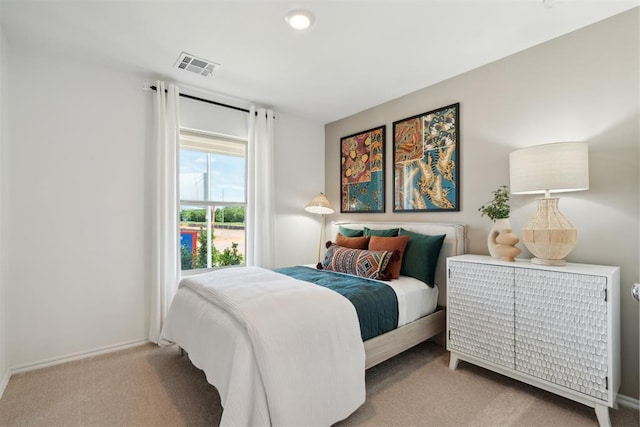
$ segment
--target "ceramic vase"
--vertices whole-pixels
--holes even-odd
[[[507,218],[495,219],[494,225],[488,236],[488,247],[490,255],[494,258],[509,262],[515,261],[515,257],[521,253],[521,250],[515,246],[519,241],[518,237],[513,233],[509,217]]]

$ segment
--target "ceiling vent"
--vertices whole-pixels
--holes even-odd
[[[208,76],[221,65],[201,58],[199,58],[184,52],[182,52],[175,65],[177,68],[192,72],[204,76]]]

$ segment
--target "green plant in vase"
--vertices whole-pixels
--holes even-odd
[[[481,212],[481,216],[488,216],[494,223],[496,219],[502,219],[509,218],[510,213],[509,196],[508,188],[506,185],[502,185],[496,190],[492,192],[494,196],[492,201],[488,202],[486,205],[482,205],[478,210]]]
[[[477,209],[481,212],[481,216],[487,216],[495,223],[489,234],[487,243],[489,251],[492,257],[505,261],[511,262],[515,261],[515,257],[520,254],[521,250],[515,246],[519,240],[517,236],[513,233],[510,221],[509,191],[507,185],[502,185],[496,190],[492,192],[494,199]]]

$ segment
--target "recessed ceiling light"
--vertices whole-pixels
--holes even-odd
[[[291,10],[285,17],[286,22],[293,28],[297,30],[304,30],[310,27],[314,20],[314,16],[310,11],[306,10]]]

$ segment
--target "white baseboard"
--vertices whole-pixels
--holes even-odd
[[[149,343],[148,339],[145,338],[107,346],[85,351],[52,358],[10,367],[10,373],[11,375],[43,368],[69,362],[119,351]]]
[[[10,369],[6,369],[4,373],[0,382],[0,400],[8,384],[11,374],[11,373]]]
[[[636,399],[623,395],[618,394],[616,402],[621,406],[622,406],[640,411],[640,400]]]

